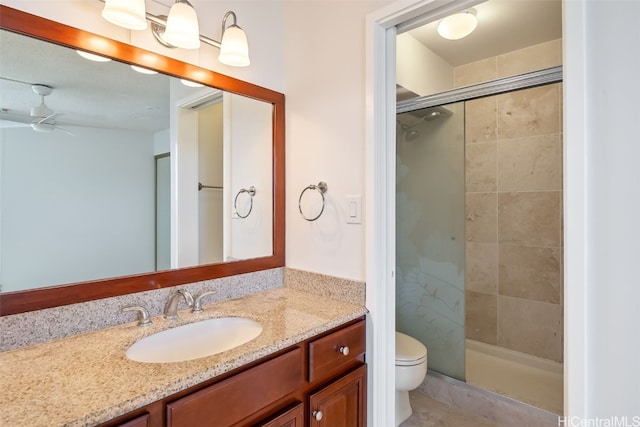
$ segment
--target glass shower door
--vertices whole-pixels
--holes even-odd
[[[464,102],[427,108],[397,115],[397,146],[396,267],[396,329],[419,340],[428,348],[428,368],[461,380],[465,379],[465,312],[464,308],[465,278],[465,249]]]

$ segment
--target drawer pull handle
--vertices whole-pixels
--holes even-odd
[[[314,411],[312,414],[313,418],[318,421],[321,421],[323,417],[323,415],[322,411]]]
[[[348,346],[343,346],[341,347],[340,347],[339,351],[342,355],[347,356],[349,354],[349,350],[350,351]]]

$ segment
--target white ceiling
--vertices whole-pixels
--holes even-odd
[[[465,38],[453,41],[444,39],[437,34],[438,20],[408,32],[415,38],[451,65],[457,66],[562,37],[562,7],[561,0],[490,0],[473,7],[477,10],[478,25],[475,31]]]
[[[73,125],[134,130],[146,132],[155,132],[169,127],[169,77],[161,75],[146,75],[133,71],[128,65],[114,61],[105,63],[90,61],[79,56],[75,50],[1,30],[0,35],[0,107],[2,111],[13,116],[23,116],[29,121],[30,107],[39,105],[40,97],[33,92],[29,84],[44,84],[54,88],[53,93],[45,98],[46,105],[57,113],[63,113],[55,118],[58,125]]]

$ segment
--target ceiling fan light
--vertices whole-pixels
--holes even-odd
[[[440,36],[449,40],[456,40],[461,39],[471,34],[476,29],[478,22],[475,9],[470,9],[445,17],[438,25],[437,30]]]
[[[174,47],[189,49],[198,49],[200,46],[200,41],[199,26],[196,12],[190,3],[184,0],[177,0],[175,4],[170,9],[165,30],[162,36],[163,40]]]
[[[145,4],[144,0],[106,0],[102,13],[103,18],[112,23],[121,27],[133,30],[145,30],[147,27]]]
[[[241,67],[250,65],[250,61],[248,51],[248,44],[245,32],[238,25],[231,25],[225,29],[222,38],[220,52],[218,59],[221,63],[232,66]]]
[[[35,122],[30,124],[33,130],[37,132],[48,133],[53,132],[55,129],[55,125],[50,123],[45,123]]]
[[[54,114],[54,111],[45,105],[43,100],[40,105],[32,107],[30,111],[30,115],[33,117],[44,118],[48,117]]]

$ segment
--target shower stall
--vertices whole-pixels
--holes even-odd
[[[562,410],[562,94],[561,71],[530,74],[532,80],[484,85],[483,90],[453,90],[450,96],[419,97],[399,102],[396,126],[396,272],[396,329],[424,342],[428,350],[428,369],[560,414]]]

